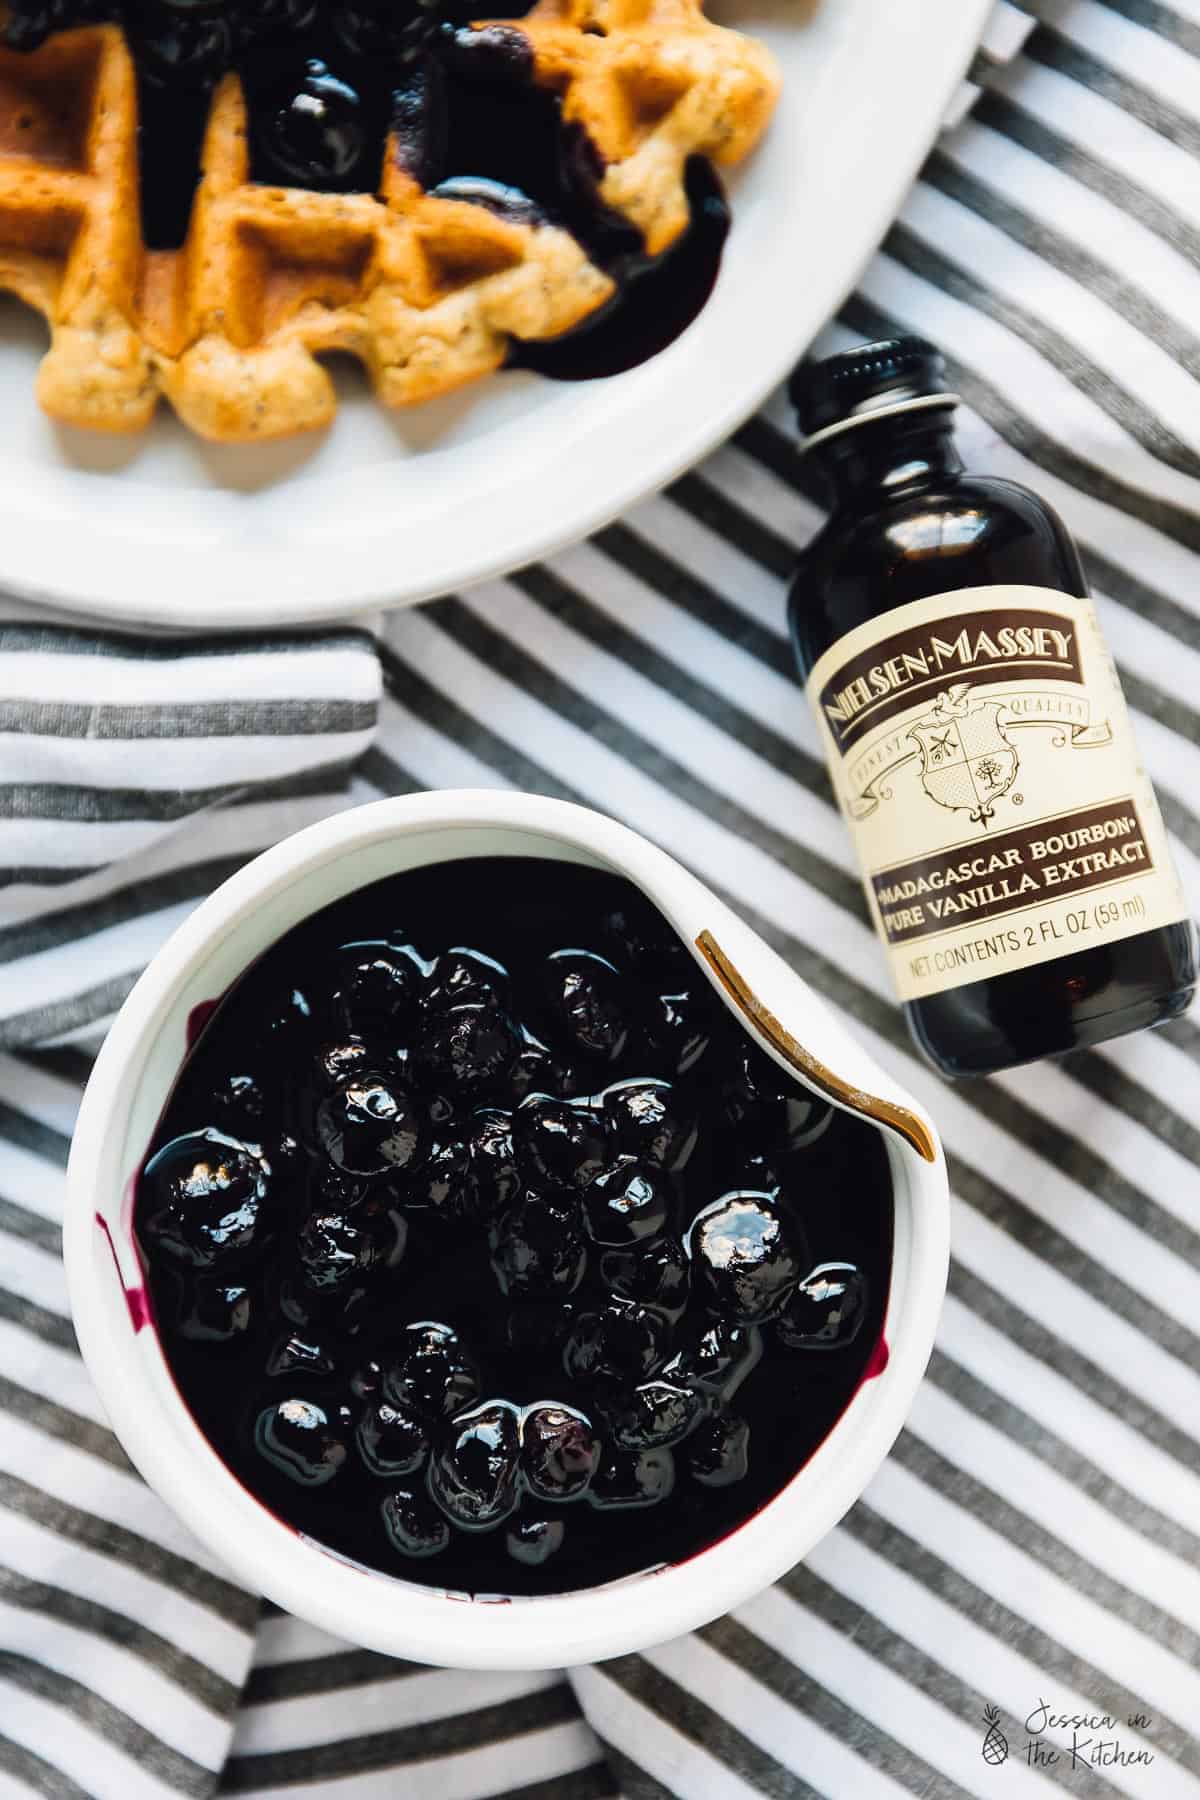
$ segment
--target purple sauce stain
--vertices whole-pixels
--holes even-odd
[[[889,1365],[890,1353],[886,1338],[881,1334],[873,1350],[861,1377],[860,1386],[882,1375]]]
[[[154,1328],[153,1310],[148,1290],[143,1283],[130,1287],[125,1282],[111,1230],[107,1221],[101,1213],[96,1212],[95,1219],[107,1242],[134,1332],[138,1333],[145,1327]]]
[[[202,1001],[193,1006],[188,1015],[185,1030],[186,1049],[190,1054],[220,1003],[220,998]]]

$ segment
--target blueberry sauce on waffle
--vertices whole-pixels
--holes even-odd
[[[617,285],[613,300],[575,331],[546,342],[514,343],[512,363],[561,380],[590,379],[629,368],[667,347],[699,313],[716,282],[730,215],[719,178],[706,159],[691,158],[686,176],[691,222],[677,242],[656,258],[646,257],[640,231],[599,199],[603,163],[581,127],[563,120],[558,97],[534,84],[531,48],[516,23],[529,5],[509,0],[486,10],[500,22],[472,31],[467,0],[153,0],[12,0],[4,39],[10,48],[29,52],[58,30],[114,18],[126,32],[138,73],[139,159],[143,238],[148,250],[178,250],[186,240],[213,90],[225,72],[236,71],[246,93],[253,181],[334,193],[376,191],[389,132],[399,161],[428,192],[474,202],[524,223],[564,226]]]
[[[892,1249],[891,1181],[879,1133],[803,1091],[747,1039],[660,916],[626,881],[574,865],[528,858],[449,863],[390,878],[343,899],[285,935],[227,994],[194,1041],[139,1178],[134,1221],[157,1328],[179,1391],[211,1443],[242,1484],[288,1524],[339,1555],[408,1579],[481,1594],[565,1592],[689,1557],[751,1516],[788,1482],[826,1436],[862,1382],[887,1361],[882,1336]]]

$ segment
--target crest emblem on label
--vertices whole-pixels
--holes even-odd
[[[1013,786],[1019,766],[1018,754],[1000,721],[1006,707],[995,701],[970,702],[970,684],[958,684],[940,692],[931,710],[914,721],[907,735],[917,743],[922,759],[921,783],[928,797],[944,808],[968,811],[971,821],[986,828],[995,815],[995,802]]]

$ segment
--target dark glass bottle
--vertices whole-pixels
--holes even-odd
[[[1068,601],[1054,630],[1056,596],[1088,596],[1075,545],[1062,521],[1038,495],[1010,481],[965,474],[953,437],[953,404],[940,355],[919,339],[868,345],[797,371],[791,389],[810,452],[830,488],[833,513],[802,556],[790,593],[789,616],[795,652],[815,705],[844,812],[905,842],[901,808],[920,809],[915,836],[931,829],[944,840],[932,855],[870,857],[856,829],[874,919],[897,974],[912,1035],[936,1068],[950,1077],[979,1074],[1086,1046],[1178,1016],[1192,998],[1197,975],[1195,934],[1170,865],[1152,792],[1135,754],[1112,666],[1095,629]],[[1128,777],[1115,804],[1109,789],[1064,814],[1057,784],[1094,781],[1122,753]],[[971,590],[1009,589],[1016,611],[963,614]],[[972,920],[938,934],[938,906],[975,906]],[[946,595],[950,623],[941,626],[912,604]],[[966,680],[948,688],[941,656],[956,649]],[[1082,675],[1067,665],[1076,650],[1068,625],[1091,647]],[[1039,759],[1052,762],[1052,778],[1035,782],[1021,771]],[[1012,663],[970,661],[985,642],[998,659],[1015,646]],[[860,652],[824,678],[843,642]],[[995,609],[1009,599],[984,595],[978,605]],[[1131,878],[1118,857],[1140,858]],[[1154,928],[1135,929],[1138,906]],[[1095,713],[1100,690],[1113,702]],[[948,984],[930,967],[939,958]]]

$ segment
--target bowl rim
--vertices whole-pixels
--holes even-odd
[[[542,1597],[467,1597],[363,1568],[311,1542],[247,1493],[205,1439],[168,1375],[156,1332],[141,1333],[127,1316],[114,1328],[114,1294],[130,1287],[115,1247],[111,1263],[98,1255],[97,1220],[118,1215],[127,1181],[120,1162],[130,1108],[150,1053],[169,1019],[178,1018],[186,979],[228,932],[252,919],[266,899],[334,861],[346,867],[342,893],[355,889],[353,851],[413,833],[482,829],[545,837],[616,868],[664,910],[663,882],[719,920],[724,935],[766,947],[694,876],[639,834],[590,808],[505,790],[444,790],[352,807],[283,840],[232,875],[181,924],[138,979],[105,1040],[83,1097],[68,1165],[63,1242],[69,1297],[81,1351],[114,1430],[139,1472],[191,1531],[243,1584],[334,1635],[392,1655],[461,1668],[551,1668],[629,1653],[692,1630],[751,1597],[791,1568],[859,1497],[902,1428],[932,1349],[949,1262],[949,1202],[944,1154],[927,1164],[888,1136],[898,1234],[906,1243],[903,1314],[897,1301],[896,1250],[886,1324],[889,1361],[878,1378],[866,1382],[797,1475],[756,1514],[688,1559],[602,1586]],[[827,1006],[788,970],[814,1021],[834,1027]],[[861,1062],[887,1091],[924,1116],[924,1111],[860,1051]],[[148,1380],[161,1404],[144,1406]]]

